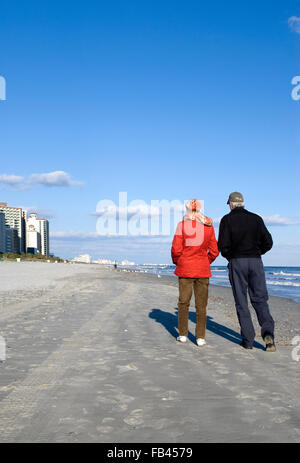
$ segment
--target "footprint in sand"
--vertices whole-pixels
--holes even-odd
[[[112,426],[108,426],[102,425],[100,426],[98,426],[97,429],[98,432],[104,434],[112,432],[114,428]]]
[[[167,392],[167,394],[160,400],[166,401],[170,401],[177,400],[178,398],[178,393],[175,391],[171,391],[173,390]]]
[[[120,373],[126,372],[129,371],[134,371],[138,370],[138,367],[133,363],[132,363],[125,365],[120,365],[116,367],[118,368]]]
[[[124,422],[129,425],[134,426],[140,425],[144,423],[142,416],[143,412],[143,410],[141,409],[134,409],[130,414],[130,415],[125,418],[124,417]]]

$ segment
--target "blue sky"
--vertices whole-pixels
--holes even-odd
[[[0,171],[0,200],[39,211],[40,215],[49,217],[52,234],[51,251],[68,258],[86,251],[96,258],[128,258],[137,262],[170,262],[170,237],[95,237],[97,218],[94,214],[98,201],[106,199],[118,202],[119,192],[127,192],[129,201],[140,199],[150,204],[151,200],[184,200],[196,197],[205,201],[205,212],[216,220],[227,213],[226,201],[229,193],[236,190],[244,193],[247,208],[263,216],[274,239],[274,248],[263,260],[270,265],[300,265],[299,154],[300,143],[299,126],[300,102],[292,99],[292,77],[300,75],[300,5],[298,1],[215,1],[84,1],[0,1],[0,75],[6,79],[6,101],[0,101],[1,160]],[[216,263],[224,263],[220,257]]]

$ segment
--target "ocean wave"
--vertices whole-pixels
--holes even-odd
[[[227,275],[212,275],[212,278],[218,279],[222,279],[226,280],[228,279]]]
[[[300,278],[285,277],[281,276],[282,277],[276,277],[275,276],[274,281],[283,281],[298,282],[300,279]],[[273,279],[272,280],[273,282]]]
[[[300,273],[288,273],[281,271],[279,272],[271,272],[272,275],[288,276],[295,276],[300,278]]]
[[[285,286],[287,286],[300,287],[300,283],[290,282],[285,281],[281,281],[267,280],[266,283],[270,285]]]

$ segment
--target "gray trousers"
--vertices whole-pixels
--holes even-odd
[[[270,313],[268,303],[268,295],[265,278],[265,274],[261,258],[234,258],[230,260],[228,267],[229,271],[229,277],[232,288],[236,306],[237,314],[241,329],[241,335],[244,342],[247,346],[252,346],[255,336],[255,332],[252,321],[250,312],[248,307],[247,292],[249,292],[250,301],[256,313],[261,330],[261,335],[263,339],[268,334],[274,337],[274,321]]]

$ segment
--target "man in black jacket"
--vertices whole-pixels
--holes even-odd
[[[248,306],[247,295],[249,291],[250,301],[256,312],[261,329],[261,334],[266,344],[266,351],[276,351],[274,340],[274,321],[270,313],[268,303],[268,295],[263,264],[260,256],[264,254],[272,248],[273,243],[271,235],[268,231],[261,217],[248,211],[244,207],[244,199],[241,193],[234,192],[231,193],[227,202],[230,206],[231,212],[222,218],[219,229],[218,246],[221,253],[228,261],[229,277],[233,292],[238,317],[241,328],[242,346],[247,349],[251,349],[255,338],[255,332]]]

